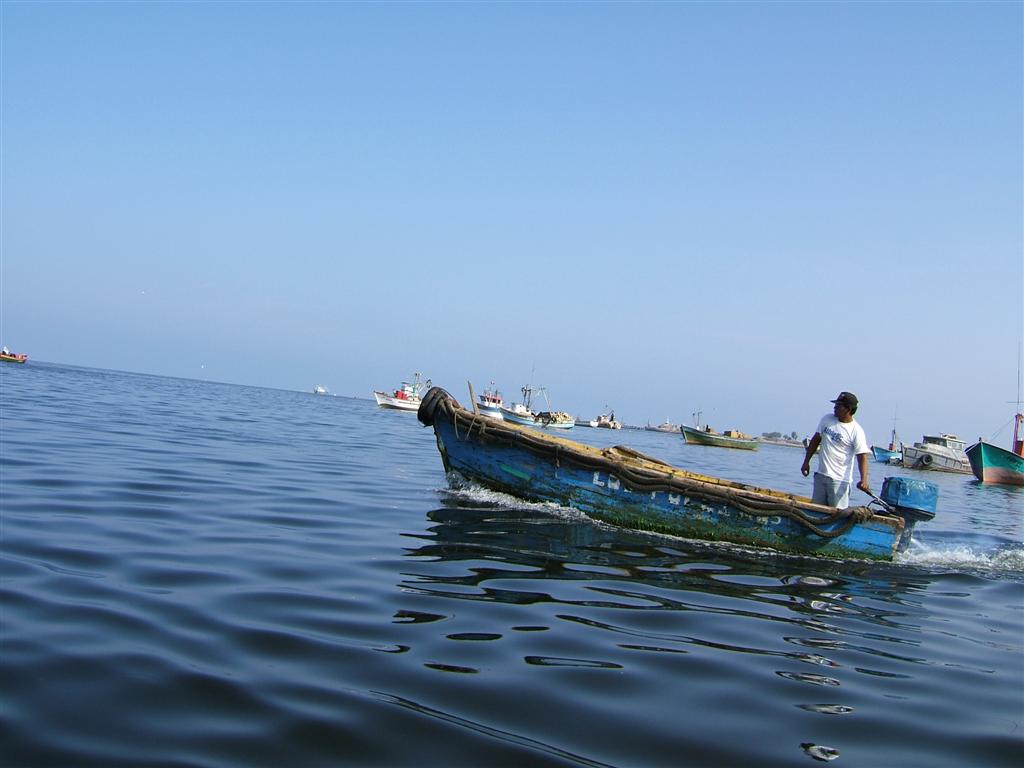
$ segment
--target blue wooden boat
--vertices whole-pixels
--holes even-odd
[[[467,481],[530,501],[550,502],[573,507],[596,519],[631,528],[661,532],[679,536],[774,548],[782,551],[842,558],[890,559],[909,544],[914,523],[934,517],[935,485],[910,480],[928,488],[924,502],[915,504],[919,489],[906,490],[906,478],[886,478],[893,481],[890,495],[896,503],[876,498],[879,508],[858,507],[841,510],[813,503],[807,498],[689,472],[622,446],[601,449],[510,423],[492,420],[464,408],[447,392],[436,386],[425,395],[418,411],[419,420],[434,430],[443,465],[453,485]]]
[[[883,448],[879,446],[871,446],[871,450],[874,460],[879,463],[896,464],[901,463],[902,459],[902,445],[899,440],[896,433],[895,428],[893,428],[888,448]]]
[[[880,463],[891,464],[900,463],[903,452],[884,448],[877,446],[871,446],[871,451],[875,461]]]

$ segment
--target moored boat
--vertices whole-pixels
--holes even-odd
[[[593,426],[597,428],[616,429],[621,429],[621,422],[615,419],[614,410],[609,414],[602,413],[593,421]]]
[[[915,523],[933,518],[938,491],[933,484],[902,478],[886,478],[878,511],[868,506],[840,510],[812,503],[808,498],[685,471],[624,446],[601,449],[506,422],[498,423],[467,410],[442,388],[434,387],[424,397],[417,415],[422,424],[433,427],[444,468],[452,484],[467,481],[530,501],[555,503],[575,508],[596,519],[627,527],[688,537],[767,547],[789,552],[847,558],[890,559],[909,544]]]
[[[902,451],[902,465],[907,468],[942,471],[967,474],[971,472],[970,464],[964,449],[965,441],[952,434],[942,433],[936,435],[924,435],[921,442],[916,442],[911,446],[904,445]]]
[[[478,409],[482,414],[498,419],[503,419],[501,410],[504,405],[504,401],[501,392],[494,388],[492,383],[492,388],[486,390],[478,396]]]
[[[760,441],[756,438],[734,430],[727,430],[720,434],[707,426],[700,428],[681,425],[680,429],[686,442],[692,444],[748,450],[757,450]]]
[[[1024,413],[1017,413],[1014,417],[1014,432],[1011,444],[1012,450],[1007,450],[980,440],[965,450],[973,473],[982,483],[1002,484],[1024,486]]]
[[[382,408],[410,411],[416,411],[420,405],[422,393],[430,387],[431,383],[429,379],[423,381],[420,373],[415,371],[412,382],[402,382],[400,387],[390,394],[383,391],[374,391],[373,393],[378,406]]]
[[[569,413],[549,410],[536,412],[532,410],[532,398],[535,392],[542,391],[546,396],[546,391],[542,388],[538,390],[528,385],[521,388],[523,403],[512,403],[511,407],[501,406],[500,411],[503,421],[539,428],[570,429],[575,426],[576,421]]]
[[[871,450],[873,457],[876,462],[890,464],[901,462],[902,452],[891,450],[877,446],[871,446]]]
[[[666,421],[658,425],[653,426],[648,423],[643,429],[647,431],[654,431],[672,433],[680,433],[680,427],[672,423],[669,418]]]
[[[902,458],[902,444],[898,439],[895,427],[892,428],[888,449],[877,446],[871,446],[871,450],[874,460],[881,463],[897,464],[901,462]]]

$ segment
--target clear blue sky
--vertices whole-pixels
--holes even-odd
[[[467,378],[481,391],[493,379],[509,397],[527,382],[548,387],[554,408],[592,417],[609,405],[629,423],[689,422],[697,408],[716,427],[809,434],[840,389],[857,392],[869,440],[884,442],[896,411],[905,439],[940,430],[989,438],[1012,416],[1024,316],[1022,9],[1021,2],[865,3],[25,3],[2,3],[2,244],[0,332],[4,345],[46,361],[299,390],[323,384],[336,394],[368,397],[419,370],[465,401]]]

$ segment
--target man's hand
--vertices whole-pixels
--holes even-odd
[[[867,480],[861,479],[857,484],[857,488],[867,494],[873,496],[868,483]]]

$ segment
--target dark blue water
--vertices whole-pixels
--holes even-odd
[[[789,766],[814,764],[814,745],[838,750],[837,766],[1018,766],[1024,751],[1024,491],[982,486],[966,476],[926,475],[940,486],[939,513],[910,553],[891,564],[820,561],[626,531],[590,521],[571,510],[526,504],[481,491],[448,493],[433,435],[409,413],[378,410],[371,401],[33,363],[0,367],[0,763],[6,766],[234,766],[441,765]],[[696,447],[661,433],[576,429],[573,437],[602,446],[616,441],[700,472],[806,493],[798,450],[768,446],[755,453]],[[891,469],[872,464],[874,487]]]

